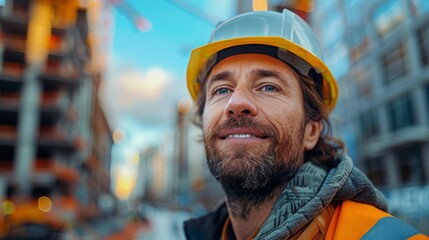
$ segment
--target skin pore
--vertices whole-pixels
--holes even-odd
[[[246,239],[258,230],[268,216],[279,194],[286,183],[303,163],[304,151],[314,148],[320,135],[322,128],[321,122],[305,121],[303,97],[302,91],[298,82],[298,77],[294,70],[285,63],[277,59],[261,54],[239,54],[224,59],[214,66],[207,79],[205,91],[207,92],[203,116],[203,130],[209,168],[212,173],[221,184],[226,193],[228,211],[232,226],[237,239]]]

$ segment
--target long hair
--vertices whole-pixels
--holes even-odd
[[[312,150],[305,151],[304,156],[304,162],[311,161],[317,163],[326,163],[337,158],[345,152],[345,147],[344,142],[340,139],[332,136],[332,126],[328,117],[330,113],[326,106],[323,103],[320,94],[318,93],[315,81],[311,78],[302,74],[295,70],[298,76],[299,83],[302,91],[304,104],[305,122],[306,124],[310,121],[321,121],[323,125],[323,130],[316,145]],[[204,111],[206,96],[206,81],[202,81],[201,90],[196,100],[196,114],[194,120],[194,122],[197,126],[202,127],[202,116]]]

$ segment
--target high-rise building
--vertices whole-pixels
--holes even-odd
[[[24,224],[35,224],[44,225],[56,231],[66,230],[76,225],[78,219],[99,217],[112,211],[110,187],[110,150],[112,143],[111,132],[98,96],[98,87],[102,77],[101,70],[92,64],[93,54],[88,18],[89,9],[76,0],[6,0],[0,11],[0,205],[0,236],[10,233]]]
[[[175,142],[176,147],[175,152],[174,166],[176,169],[174,176],[174,190],[175,202],[178,207],[184,207],[195,212],[200,213],[209,210],[217,205],[223,198],[224,194],[220,185],[211,174],[207,166],[204,145],[202,141],[203,136],[202,129],[194,123],[196,113],[196,109],[185,102],[180,102],[178,108],[177,128]]]
[[[336,77],[339,86],[340,94],[333,118],[338,124],[338,133],[345,140],[349,153],[359,168],[363,170],[376,186],[384,192],[390,203],[391,213],[409,222],[427,234],[429,227],[429,206],[427,202],[429,195],[429,45],[429,2],[420,0],[381,0],[373,1],[353,0],[347,1],[333,0],[325,1],[317,0],[310,18],[312,26],[320,38],[325,59]]]

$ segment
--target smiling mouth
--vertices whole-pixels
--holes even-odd
[[[246,138],[259,138],[264,139],[268,137],[262,136],[264,137],[260,137],[250,134],[231,134],[225,137],[221,137],[221,139],[237,138],[245,139]]]

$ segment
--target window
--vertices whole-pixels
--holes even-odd
[[[372,81],[370,73],[366,70],[361,69],[358,71],[356,71],[355,75],[355,79],[358,90],[358,93],[361,98],[368,98],[372,96],[373,94],[373,88]]]
[[[399,150],[395,152],[396,159],[399,170],[400,183],[404,185],[416,185],[421,184],[425,181],[425,177],[423,167],[421,149],[420,145],[416,146],[413,146],[405,149]]]
[[[411,98],[409,94],[407,94],[390,102],[388,106],[388,113],[390,125],[390,130],[395,131],[415,124],[414,111],[413,112],[412,102]]]
[[[372,16],[375,27],[379,36],[383,36],[390,32],[393,29],[400,25],[403,21],[405,17],[404,9],[401,5],[401,1],[393,0],[386,0],[375,9]]]
[[[367,171],[368,177],[376,186],[381,186],[386,185],[387,181],[387,176],[385,168],[383,165],[383,159],[382,157],[378,157],[376,158],[368,159],[366,162]]]
[[[402,41],[400,44],[395,46],[394,48],[389,50],[383,57],[382,55],[382,63],[384,75],[384,83],[388,83],[406,74],[408,70],[408,64],[406,60],[406,49],[405,45]]]
[[[347,39],[347,42],[350,48],[350,59],[353,63],[354,62],[358,60],[368,52],[370,45],[370,40],[368,37],[367,28],[366,30],[366,25],[362,25],[358,27],[357,27],[350,32]]]
[[[417,33],[418,44],[420,55],[421,64],[425,66],[429,64],[429,22],[426,22],[421,29],[419,29]]]
[[[428,85],[427,84],[425,88],[426,92],[426,107],[428,115],[429,115],[429,84]]]
[[[363,16],[362,12],[360,11],[356,11],[357,9],[361,9],[365,7],[365,1],[363,0],[348,0],[343,2],[345,9],[347,13],[345,16],[349,25],[355,25],[359,23]]]
[[[429,1],[425,0],[410,0],[410,4],[412,13],[417,16],[420,16],[429,12]]]
[[[29,15],[30,9],[30,1],[28,0],[14,0],[13,3],[13,7],[12,5],[13,11],[12,9],[14,17],[15,16],[26,17],[30,16]]]
[[[380,132],[378,117],[377,113],[374,109],[365,113],[360,116],[360,122],[362,137],[364,139],[372,138],[377,136],[381,133]]]

